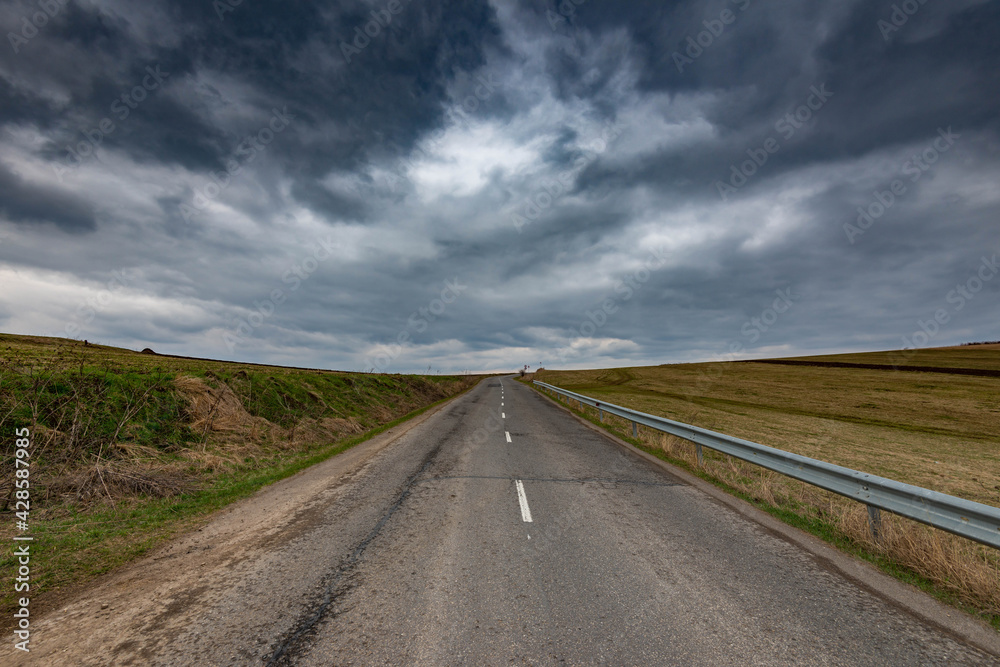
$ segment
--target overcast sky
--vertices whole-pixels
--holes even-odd
[[[378,0],[362,2],[8,0],[0,8],[5,43],[0,52],[0,331],[76,338],[157,352],[304,366],[394,372],[598,367],[927,346],[1000,339],[996,259],[1000,241],[1000,0],[765,2],[761,0],[499,2]]]

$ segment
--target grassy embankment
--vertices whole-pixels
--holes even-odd
[[[904,358],[898,351],[797,358],[815,366],[752,362],[706,363],[589,371],[540,371],[535,378],[582,394],[789,451],[994,506],[1000,504],[1000,345],[920,350]],[[980,615],[1000,631],[1000,554],[995,550],[887,513],[882,514],[882,536],[877,544],[871,537],[864,505],[708,450],[704,469],[697,466],[693,444],[643,428],[638,440],[632,438],[630,422],[607,416],[604,425],[622,438],[711,481],[796,526],[802,527],[959,607]],[[897,370],[891,367],[935,367],[939,372]],[[827,366],[830,362],[882,366],[877,368]],[[983,371],[996,377],[958,374],[954,369]],[[596,411],[586,408],[587,417],[596,422]]]
[[[59,593],[138,557],[167,538],[204,520],[205,515],[266,485],[342,451],[469,387],[477,378],[361,374],[173,358],[61,339],[0,335],[0,538],[10,544],[15,533],[14,462],[15,428],[30,426],[32,438],[30,465],[32,558],[31,583],[32,613],[56,603]],[[15,597],[10,586],[4,587],[0,611],[6,618]],[[0,558],[0,572],[10,574],[15,566],[7,548]]]

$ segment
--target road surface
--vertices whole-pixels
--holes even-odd
[[[987,665],[1000,661],[847,578],[819,558],[589,428],[539,394],[509,378],[491,378],[427,417],[265,490],[139,564],[108,579],[36,624],[31,658],[3,649],[2,664],[261,665],[790,665]]]

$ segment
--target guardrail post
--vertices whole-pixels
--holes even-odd
[[[701,443],[695,443],[696,453],[698,465],[703,468],[704,463],[703,452]]]
[[[632,434],[634,438],[636,438],[638,434],[637,429],[637,423],[633,421],[632,424]]]
[[[603,410],[600,408],[598,408],[599,412],[599,419],[603,424],[604,419],[603,414]]]
[[[880,509],[872,505],[867,505],[868,515],[868,523],[872,536],[876,543],[879,543],[881,528],[881,522]]]

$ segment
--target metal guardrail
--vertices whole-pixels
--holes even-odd
[[[877,539],[879,530],[879,510],[889,511],[995,548],[1000,549],[1000,508],[971,501],[787,452],[705,429],[607,403],[534,380],[534,385],[550,392],[598,409],[602,422],[604,412],[632,421],[634,437],[639,424],[694,442],[700,464],[703,460],[701,446],[721,452],[855,500],[868,506],[870,528]]]

